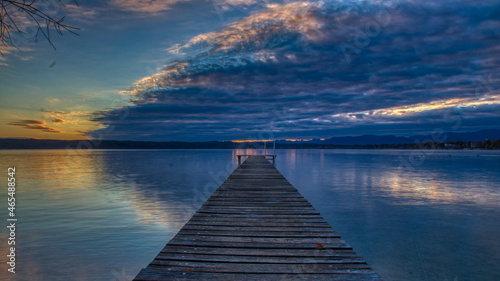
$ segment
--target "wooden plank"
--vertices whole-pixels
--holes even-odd
[[[280,215],[258,214],[251,215],[247,214],[222,214],[216,215],[218,214],[195,213],[192,218],[197,219],[216,219],[221,218],[241,220],[242,219],[262,219],[262,220],[274,218],[278,220],[284,219],[282,220],[289,219],[291,220],[296,219],[302,219],[306,220],[309,219],[314,220],[316,219],[321,220],[325,220],[321,216],[317,215]]]
[[[236,197],[250,197],[261,198],[270,197],[293,198],[303,198],[300,193],[288,190],[282,191],[274,191],[267,189],[265,193],[262,193],[262,191],[248,190],[242,194],[241,190],[231,189],[225,189],[219,188],[214,193],[214,197],[208,199],[216,198],[216,196],[229,197],[235,196]]]
[[[300,210],[315,211],[310,204],[296,203],[275,203],[259,204],[258,202],[240,203],[241,204],[229,202],[225,203],[218,203],[208,202],[201,207],[204,209],[220,209],[224,208],[239,209],[247,209],[270,210]]]
[[[284,207],[304,207],[313,208],[309,202],[296,200],[292,201],[283,201],[278,197],[273,198],[267,198],[267,201],[260,199],[254,200],[256,199],[241,200],[243,199],[233,199],[215,200],[205,201],[204,206],[224,205],[232,204],[243,207],[248,205],[252,206],[261,207],[271,207],[269,206],[278,207],[281,205]]]
[[[184,229],[182,234],[210,235],[217,236],[230,236],[253,237],[283,237],[298,238],[302,237],[317,238],[340,238],[340,235],[332,231],[318,232],[291,231],[256,231],[252,232],[246,231],[230,231],[232,232],[221,230],[198,230]]]
[[[294,257],[290,256],[286,257],[279,257],[273,256],[263,257],[247,256],[239,255],[241,256],[221,255],[211,255],[195,253],[185,253],[181,254],[175,253],[161,253],[154,259],[161,260],[183,261],[198,262],[221,262],[244,263],[253,263],[276,264],[284,263],[289,264],[305,263],[310,264],[316,264],[321,263],[326,264],[333,263],[340,264],[344,263],[353,264],[366,264],[362,257]]]
[[[211,242],[225,242],[252,243],[257,245],[261,245],[258,243],[277,243],[294,244],[309,245],[313,248],[317,248],[317,243],[322,243],[326,247],[331,244],[338,244],[347,245],[342,239],[338,238],[329,237],[328,239],[322,238],[301,237],[297,238],[285,237],[259,237],[237,236],[228,236],[208,235],[188,234],[182,233],[178,233],[172,240],[176,241],[189,240],[193,240]]]
[[[304,223],[313,223],[326,224],[328,225],[326,221],[320,218],[297,218],[293,217],[287,218],[270,218],[268,217],[260,218],[257,216],[252,216],[249,218],[244,218],[246,224],[261,223],[299,223],[297,224]],[[241,222],[241,217],[210,216],[205,217],[197,215],[191,218],[190,222]]]
[[[251,156],[234,171],[173,238],[168,243],[151,263],[136,276],[135,280],[291,280],[382,280],[350,246],[336,233],[313,207],[264,157]]]
[[[214,217],[205,219],[201,218],[195,218],[189,221],[185,224],[194,225],[204,225],[237,226],[268,226],[293,227],[297,226],[304,227],[311,227],[315,226],[322,227],[326,227],[330,229],[330,227],[328,223],[319,219],[314,220],[300,219],[278,219],[274,220],[270,219],[263,219],[259,220],[258,218],[246,220],[228,219],[226,218]]]
[[[241,227],[245,227],[247,226],[263,228],[266,227],[292,227],[325,228],[330,229],[330,227],[327,223],[305,222],[272,222],[248,221],[240,221],[228,222],[211,220],[205,221],[190,221],[184,225],[195,226],[220,226]]]
[[[243,199],[242,197],[231,197],[225,196],[223,197],[215,197],[212,199],[207,200],[207,202],[214,203],[224,203],[228,202],[235,203],[242,203],[242,204],[251,202],[252,203],[266,204],[281,203],[307,203],[311,204],[306,200],[301,198],[291,198],[275,197],[271,198],[267,197],[257,198],[253,198],[251,197]]]
[[[313,206],[307,202],[280,202],[279,200],[269,201],[257,201],[251,200],[247,201],[225,200],[216,201],[212,200],[203,205],[205,206],[221,206],[228,207],[226,206],[243,207],[251,207],[253,206],[264,207],[307,207],[311,208]]]
[[[179,240],[174,237],[167,245],[189,246],[198,247],[196,246],[211,247],[228,247],[248,249],[248,248],[271,249],[317,249],[317,242],[314,241],[309,243],[267,243],[259,242],[261,243],[247,242],[229,242],[211,241],[189,240]],[[324,249],[352,249],[349,245],[342,240],[342,242],[334,243],[322,244]],[[318,242],[322,242],[319,239]]]
[[[221,247],[205,247],[201,246],[195,247],[186,246],[166,245],[160,253],[192,253],[218,255],[226,255],[263,256],[292,257],[330,257],[334,256],[351,257],[355,257],[358,255],[350,249],[346,250],[317,249],[258,249],[260,248],[252,249],[245,249],[243,252],[241,248]]]
[[[356,281],[360,280],[371,281],[383,280],[377,274],[369,273],[360,274],[355,272],[346,274],[345,273],[331,274],[306,273],[294,272],[279,274],[247,273],[248,274],[230,273],[209,273],[188,271],[184,270],[180,271],[176,271],[154,267],[142,270],[134,280],[139,281],[179,280],[211,280],[218,281],[222,280],[226,281],[233,280],[258,281],[264,280],[273,281],[282,281],[289,280],[293,281],[302,280],[316,280],[320,281],[327,280],[349,280]],[[169,276],[169,279],[165,279],[165,276]]]
[[[309,232],[324,232],[330,229],[328,228],[318,228],[314,227],[310,228],[306,227],[258,227],[249,225],[247,226],[238,226],[234,227],[228,226],[223,226],[201,225],[185,225],[183,229],[198,230],[211,230],[226,231],[230,232],[235,231],[258,232],[263,231],[278,231],[276,232],[285,231],[291,231],[300,232],[304,231]]]
[[[262,208],[239,208],[228,206],[224,207],[220,206],[215,208],[200,208],[197,212],[197,214],[203,214],[208,213],[215,214],[224,214],[231,215],[229,214],[240,215],[238,214],[261,216],[271,215],[294,216],[302,216],[306,215],[313,216],[322,216],[313,209],[300,209],[296,208],[292,209]]]
[[[179,271],[189,269],[196,272],[221,272],[234,273],[253,273],[257,272],[266,273],[288,273],[296,271],[303,273],[334,273],[351,271],[366,272],[372,269],[368,266],[356,263],[352,264],[336,264],[332,263],[328,264],[322,264],[320,263],[312,265],[308,264],[266,264],[252,263],[242,264],[238,263],[206,262],[171,261],[167,260],[155,260],[151,261],[151,265],[159,266],[163,266]]]
[[[267,213],[282,212],[306,213],[317,213],[313,208],[307,207],[298,207],[290,206],[292,207],[287,207],[275,206],[277,207],[269,206],[230,206],[232,205],[226,206],[219,206],[205,205],[199,210],[206,211],[214,211],[218,212],[225,211],[235,211],[239,212],[243,211],[250,212],[263,212]]]

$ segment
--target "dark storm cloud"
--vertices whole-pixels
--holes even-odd
[[[378,126],[380,122],[393,125],[397,132],[397,124],[412,124],[413,130],[427,131],[444,122],[446,110],[475,107],[474,111],[462,111],[462,119],[491,120],[499,115],[490,108],[498,108],[500,79],[495,75],[500,64],[500,9],[494,1],[446,1],[421,3],[416,1],[378,1],[366,2],[337,1],[333,2],[297,2],[273,6],[234,23],[221,30],[199,35],[183,45],[170,50],[185,55],[185,59],[173,62],[157,74],[137,82],[127,93],[132,97],[132,105],[126,109],[130,112],[125,120],[114,118],[116,111],[100,112],[95,120],[107,125],[114,125],[113,130],[102,130],[107,138],[122,138],[134,135],[138,139],[179,140],[215,140],[241,138],[257,138],[256,133],[268,130],[277,136],[286,136],[321,137],[350,128],[353,132],[365,125]]]

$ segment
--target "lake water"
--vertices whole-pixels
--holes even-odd
[[[100,150],[94,151],[35,150],[31,151],[0,151],[0,179],[5,187],[0,196],[4,221],[1,233],[0,280],[131,280],[141,268],[146,266],[229,174],[236,166],[236,154],[261,152],[232,150]],[[277,168],[313,205],[357,252],[380,274],[388,280],[500,280],[500,151],[314,150],[277,150]],[[16,274],[7,273],[7,167],[16,167],[16,181],[17,185]]]

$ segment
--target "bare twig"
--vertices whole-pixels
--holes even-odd
[[[31,22],[37,29],[35,38],[41,33],[55,50],[56,49],[51,39],[50,31],[52,27],[59,35],[63,35],[63,30],[73,34],[78,35],[76,32],[79,28],[65,24],[64,22],[65,18],[64,16],[59,19],[57,19],[36,6],[37,0],[25,1],[27,0],[0,0],[0,44],[7,47],[16,47],[12,36],[14,32],[24,34],[26,33],[15,20],[19,20],[23,13],[26,13]],[[64,6],[61,0],[52,0],[58,5]],[[74,0],[75,4],[78,5],[77,1]],[[0,54],[2,54],[0,49]]]

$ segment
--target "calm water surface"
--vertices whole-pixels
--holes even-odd
[[[7,182],[7,167],[16,167],[17,197],[17,230],[16,275],[7,272],[7,230],[2,226],[0,246],[1,254],[0,280],[131,280],[141,268],[146,266],[236,166],[235,154],[259,151],[215,150],[109,150],[74,152],[63,150],[37,150],[33,151],[0,151],[0,178]],[[472,151],[404,151],[374,150],[277,150],[277,168],[299,190],[342,236],[379,273],[388,280],[500,280],[500,174],[500,152]],[[0,195],[0,202],[6,202],[6,188]],[[3,203],[5,208],[2,215],[6,226],[7,204]]]

